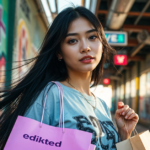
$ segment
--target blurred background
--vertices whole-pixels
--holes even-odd
[[[28,66],[23,67],[13,71],[11,69],[24,64],[23,60],[31,58],[37,55],[39,49],[47,30],[59,12],[65,8],[73,5],[86,7],[88,9],[96,15],[102,24],[105,31],[105,35],[109,44],[116,49],[117,53],[114,57],[112,62],[106,62],[104,66],[104,71],[103,78],[97,88],[90,89],[99,97],[104,100],[105,100],[111,111],[113,116],[117,107],[117,102],[122,101],[127,104],[139,114],[140,119],[139,123],[141,124],[141,129],[150,129],[150,0],[0,0],[0,83],[1,81],[0,88],[10,83],[10,81],[22,76],[27,70]]]

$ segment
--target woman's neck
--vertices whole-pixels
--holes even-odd
[[[82,93],[86,93],[88,95],[92,96],[91,92],[90,91],[91,76],[91,72],[85,73],[79,73],[73,72],[69,72],[69,77],[66,81],[60,82],[63,84],[67,86],[75,89],[81,92]]]

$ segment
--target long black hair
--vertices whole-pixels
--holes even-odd
[[[33,104],[37,97],[45,86],[51,81],[65,81],[68,77],[67,69],[64,61],[58,61],[57,55],[61,50],[60,45],[61,41],[65,39],[66,34],[67,34],[70,23],[77,18],[82,17],[86,18],[94,27],[98,32],[103,46],[103,50],[102,57],[99,63],[92,73],[91,81],[93,81],[93,86],[98,85],[102,76],[103,70],[103,66],[105,61],[109,56],[115,52],[108,44],[106,40],[104,32],[102,26],[94,14],[87,9],[83,7],[78,7],[74,8],[70,7],[65,9],[57,15],[49,29],[45,37],[39,52],[37,56],[29,60],[27,60],[27,64],[32,62],[32,66],[25,76],[18,80],[16,84],[11,84],[9,88],[4,88],[4,90],[0,90],[0,99],[2,99],[0,102],[0,110],[2,113],[0,117],[0,149],[4,149],[3,148],[7,140],[15,122],[18,115],[23,116],[29,107]]]

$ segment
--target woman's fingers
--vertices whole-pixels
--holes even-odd
[[[124,107],[120,109],[117,109],[116,114],[117,114],[116,118],[118,116],[119,118],[120,115],[124,117],[126,119],[131,119],[136,118],[134,119],[138,120],[138,116],[133,109],[131,109],[128,105],[124,105]]]
[[[125,119],[128,119],[131,115],[135,114],[134,110],[129,108],[125,116]]]
[[[123,109],[122,107],[121,115],[126,115],[126,114],[129,110],[130,109],[128,105],[125,105]]]
[[[116,117],[120,117],[120,114],[121,116],[126,114],[124,113],[128,110],[129,106],[128,105],[124,105],[124,107],[120,109],[117,109],[116,112]]]
[[[138,114],[134,113],[130,115],[128,119],[133,119],[134,117],[137,121],[139,118]]]
[[[123,112],[122,111],[122,115],[123,115],[125,119],[131,119],[136,118],[134,119],[138,120],[139,116],[137,115],[133,109],[129,108],[129,106],[127,104]]]
[[[128,119],[131,115],[135,113],[136,112],[127,105],[125,105],[122,109],[118,109],[116,112],[116,113],[121,115],[125,117],[125,119]]]

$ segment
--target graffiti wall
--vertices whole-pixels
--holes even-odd
[[[7,35],[6,31],[7,33],[8,17],[8,0],[0,0],[0,88],[4,88],[3,87],[5,83],[5,71],[6,65],[7,49],[6,51],[7,47]]]
[[[40,19],[38,13],[37,15],[37,10],[33,1],[19,0],[17,0],[16,11],[16,28],[15,37],[16,39],[14,44],[15,46],[13,54],[13,61],[18,61],[17,66],[18,66],[17,73],[18,77],[22,77],[28,69],[29,66],[28,65],[24,65],[26,60],[30,58],[32,58],[37,55],[38,51],[39,48],[44,38],[46,31],[46,29],[44,25]],[[15,74],[15,79],[16,77],[16,72]]]

